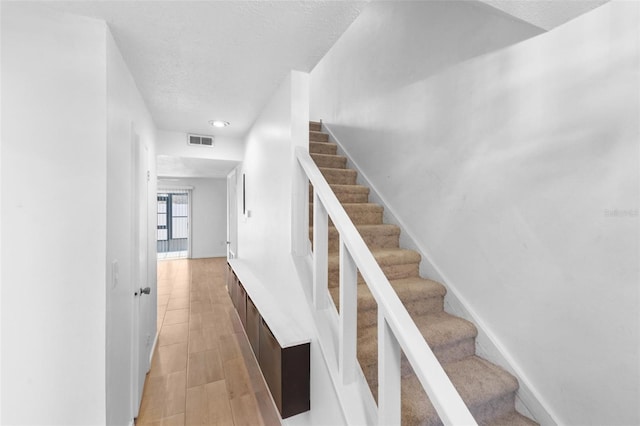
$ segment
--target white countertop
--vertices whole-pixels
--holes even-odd
[[[253,273],[249,264],[238,259],[229,259],[228,261],[235,273],[276,339],[282,348],[294,346],[311,342],[310,335],[300,325],[296,319],[289,311],[283,301],[278,301],[271,293],[259,278]]]

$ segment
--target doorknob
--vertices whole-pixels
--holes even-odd
[[[141,295],[144,294],[148,294],[146,295],[150,294],[151,289],[149,288],[151,287],[147,287],[143,289],[143,288],[140,289],[140,293]]]

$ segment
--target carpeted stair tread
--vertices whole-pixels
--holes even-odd
[[[420,254],[412,250],[408,250],[399,248],[392,248],[390,249],[375,249],[371,251],[386,277],[390,280],[410,277],[418,275],[419,264],[420,260]],[[329,286],[339,286],[339,253],[329,253],[328,262]],[[358,275],[358,282],[363,283],[362,276]]]
[[[458,361],[475,354],[475,340],[478,333],[476,327],[472,323],[461,318],[449,314],[443,311],[438,313],[429,313],[418,316],[415,320],[417,326],[429,344],[439,362],[443,364]]]
[[[354,184],[356,185],[330,185],[331,189],[335,192],[361,193],[365,193],[368,197],[370,190],[367,186],[360,185]]]
[[[348,215],[356,226],[365,225],[371,225],[382,224],[383,207],[378,204],[372,203],[343,203],[342,205]]]
[[[496,418],[490,419],[480,423],[481,426],[536,426],[537,423],[514,410],[503,416]]]
[[[392,280],[390,282],[396,293],[412,316],[422,315],[431,312],[439,312],[443,311],[443,299],[446,294],[446,289],[442,284],[435,281],[416,276],[407,278]],[[370,307],[363,302],[362,309]]]
[[[331,184],[330,186],[336,196],[341,203],[368,203],[368,196],[370,191],[368,187],[360,185],[347,185]],[[310,202],[313,201],[313,190],[314,189],[310,188]]]
[[[395,290],[400,295],[402,291],[413,291],[417,290],[426,291],[435,295],[446,296],[446,288],[439,282],[420,277],[411,277],[409,278],[399,279],[390,281],[390,283]]]
[[[465,320],[442,311],[424,315],[416,319],[416,325],[438,359],[442,364],[452,362],[469,357],[475,353],[474,340],[477,335],[477,329],[473,324]],[[375,365],[377,361],[377,325],[364,328],[358,325],[358,353],[361,365]],[[403,375],[411,374],[410,368],[407,364],[403,369]]]
[[[421,260],[421,256],[417,251],[399,248],[384,248],[380,249],[375,249],[371,251],[380,266],[400,264],[419,263]]]
[[[356,227],[365,242],[370,249],[379,248],[397,248],[398,246],[400,232],[400,228],[394,225],[388,224],[372,224],[368,225],[357,225]],[[339,250],[339,234],[336,228],[332,226],[329,229],[329,251],[334,252]],[[312,234],[312,228],[310,228],[310,237]]]
[[[311,121],[309,123],[309,130],[311,131],[315,131],[320,132],[321,130],[321,122],[317,122]]]
[[[399,279],[389,281],[399,298],[404,302],[408,302],[417,299],[421,299],[435,297],[444,297],[446,293],[445,287],[441,284],[437,282],[419,277],[412,277],[410,278]],[[377,304],[370,292],[366,284],[360,284],[358,294],[358,308],[362,311],[376,308]],[[439,310],[441,312],[442,306]]]
[[[391,280],[390,283],[398,296],[408,309],[409,313],[413,316],[412,307],[416,304],[416,308],[419,312],[415,316],[443,311],[443,298],[446,293],[446,288],[441,284],[437,282],[419,277],[412,277],[403,279]],[[358,313],[361,318],[370,311],[372,315],[371,321],[364,324],[359,320],[358,327],[364,327],[375,324],[377,318],[376,314],[377,304],[366,283],[362,283],[358,285],[357,295],[358,297]],[[331,287],[330,291],[336,306],[339,306],[339,287]],[[432,303],[428,303],[427,299],[437,299]]]
[[[335,168],[346,168],[347,158],[339,155],[325,154],[311,153],[310,155],[318,167]]]
[[[327,142],[328,142],[328,134],[322,132],[309,130],[309,133],[310,141]]]
[[[329,184],[352,185],[356,183],[357,172],[355,170],[349,169],[333,168],[319,167],[319,169]]]
[[[383,207],[374,203],[343,203],[342,205],[349,217],[356,226],[365,225],[371,225],[382,224]],[[313,203],[310,203],[309,208],[310,224],[313,225]],[[330,219],[330,225],[332,225],[332,221]]]
[[[337,144],[328,142],[324,142],[310,141],[309,150],[310,153],[327,154],[335,155],[337,152]]]
[[[356,226],[363,225],[382,225],[382,213],[384,210],[380,204],[370,203],[342,203],[342,206]]]
[[[399,264],[419,263],[421,259],[420,254],[415,251],[401,248],[386,248],[384,249],[375,249],[371,251],[378,264],[381,266]],[[338,253],[329,254],[328,262],[330,267],[339,265],[339,257]]]
[[[500,368],[476,356],[471,356],[462,360],[445,365],[444,369],[474,417],[477,422],[491,424],[492,419],[502,417],[513,410],[514,394],[518,387],[517,380],[511,375]],[[433,407],[415,375],[404,377],[402,383],[402,410],[403,414],[402,425],[436,425],[441,424]]]

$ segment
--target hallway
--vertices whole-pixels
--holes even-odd
[[[280,424],[278,415],[268,392],[225,287],[226,259],[222,258],[166,260],[158,262],[158,327],[160,333],[150,372],[147,376],[137,425],[275,425]]]

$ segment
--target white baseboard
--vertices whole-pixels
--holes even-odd
[[[516,407],[523,414],[533,418],[543,426],[557,426],[557,422],[540,395],[531,384],[522,370],[500,343],[494,334],[473,310],[446,275],[433,261],[429,251],[418,243],[416,238],[387,202],[350,154],[335,136],[330,127],[323,122],[322,127],[325,132],[329,134],[330,141],[337,144],[339,153],[347,158],[347,166],[358,170],[357,183],[370,188],[370,201],[380,204],[384,207],[384,221],[399,226],[401,230],[400,243],[403,247],[417,251],[422,257],[420,268],[420,274],[442,283],[447,289],[447,294],[445,298],[445,311],[461,317],[475,324],[479,334],[476,339],[476,349],[478,355],[503,368],[515,376],[518,380],[520,386],[516,394]]]

